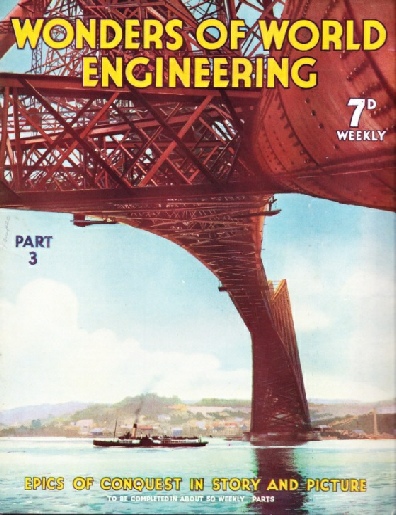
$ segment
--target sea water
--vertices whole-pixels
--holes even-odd
[[[156,449],[93,448],[91,439],[43,438],[0,438],[0,513],[72,513],[199,514],[318,514],[377,514],[382,515],[396,513],[395,476],[395,440],[334,440],[311,442],[295,447],[276,446],[268,447],[253,446],[248,443],[209,438],[209,444],[202,448]],[[365,481],[367,491],[342,492],[307,490],[307,479],[357,479]],[[106,489],[114,478],[159,478],[158,490],[137,489],[130,490]],[[56,478],[63,488],[59,490],[31,489],[33,477]],[[164,478],[171,478],[180,489],[162,490]],[[217,484],[224,485],[225,489],[216,490]],[[121,481],[117,479],[114,484],[117,488]]]

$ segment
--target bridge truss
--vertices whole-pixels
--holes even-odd
[[[71,47],[64,51],[47,50],[39,45],[34,54],[32,74],[0,74],[1,109],[0,172],[0,200],[3,207],[73,213],[76,226],[90,225],[93,216],[105,222],[121,222],[154,233],[178,244],[197,258],[218,277],[222,290],[228,293],[251,334],[253,358],[252,440],[271,431],[296,435],[310,431],[310,421],[286,283],[282,281],[276,290],[267,278],[260,258],[264,216],[272,214],[273,192],[281,190],[260,174],[243,137],[245,128],[256,108],[260,93],[256,90],[230,90],[174,88],[152,88],[138,89],[131,86],[87,89],[81,86],[81,51]],[[24,17],[111,18],[120,22],[128,18],[168,20],[177,17],[185,21],[186,56],[197,51],[194,36],[197,24],[208,17],[220,19],[226,23],[232,18],[249,16],[248,36],[238,52],[244,56],[253,56],[260,52],[257,24],[260,19],[273,18],[281,2],[217,0],[206,2],[191,1],[183,4],[178,0],[147,2],[140,1],[62,0],[26,0],[21,2],[17,16]],[[0,56],[12,44],[6,18],[0,33]],[[121,48],[108,53],[111,58],[117,55],[129,58]],[[224,46],[222,55],[231,56],[237,52]]]

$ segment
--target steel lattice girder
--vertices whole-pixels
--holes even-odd
[[[241,153],[241,136],[235,116],[252,109],[257,98],[256,93],[235,93],[226,97],[215,91],[172,92],[161,93],[150,91],[144,93],[134,90],[88,92],[79,86],[77,80],[54,77],[0,74],[0,87],[4,98],[2,110],[1,168],[4,181],[13,182],[15,190],[70,190],[84,188],[132,187],[210,183],[223,184],[242,176],[245,180],[255,175],[245,153]]]

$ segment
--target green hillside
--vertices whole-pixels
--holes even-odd
[[[143,395],[132,397],[127,397],[118,403],[112,404],[94,404],[82,410],[75,412],[69,419],[74,422],[83,419],[93,419],[100,425],[104,425],[116,420],[129,419],[138,417],[141,418],[155,418],[159,415],[169,411],[170,407],[181,403],[182,401],[177,396],[169,397],[161,397],[153,393],[148,393]]]

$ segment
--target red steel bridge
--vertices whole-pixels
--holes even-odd
[[[81,86],[81,56],[121,57],[126,62],[134,53],[120,46],[110,50],[76,49],[73,44],[62,50],[47,48],[40,41],[33,53],[32,68],[28,74],[0,73],[1,115],[0,162],[0,207],[73,213],[75,225],[120,222],[155,233],[183,247],[212,271],[221,282],[220,290],[228,293],[252,336],[253,380],[251,436],[252,442],[274,432],[296,439],[308,434],[311,427],[286,282],[282,280],[276,288],[268,281],[260,258],[264,216],[274,215],[273,194],[298,192],[346,203],[394,210],[395,131],[394,116],[393,24],[389,24],[387,43],[378,52],[354,51],[330,51],[323,57],[315,49],[307,53],[317,58],[321,81],[313,90],[277,87],[273,89],[241,88],[135,87],[131,85],[87,88]],[[359,39],[362,18],[395,19],[392,1],[366,2],[358,0],[305,0],[115,0],[21,0],[0,24],[0,58],[16,42],[10,18],[66,18],[70,21],[110,18],[121,24],[127,19],[183,20],[184,47],[176,54],[180,58],[193,55],[253,58],[263,53],[258,27],[261,20],[308,18],[320,24],[320,19],[355,19],[354,35]],[[199,22],[215,18],[227,24],[233,19],[245,19],[247,35],[236,51],[227,44],[215,51],[203,50],[196,44],[195,32]],[[349,98],[376,97],[376,109],[362,114],[361,121],[369,131],[386,130],[385,141],[338,141],[335,130],[348,128],[351,108],[346,106]],[[285,55],[297,59],[296,51],[288,46],[270,55]],[[151,58],[165,54],[166,50],[151,49],[138,52]],[[53,37],[64,38],[61,26]]]

